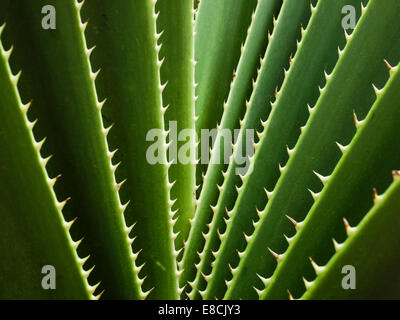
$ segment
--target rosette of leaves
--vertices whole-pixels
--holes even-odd
[[[200,0],[145,0],[141,1],[75,0],[3,0],[0,4],[0,257],[0,299],[364,299],[399,298],[399,248],[400,90],[400,21],[400,3],[396,0],[257,0]],[[247,155],[248,169],[243,171],[238,160],[250,142],[255,152]],[[210,143],[210,164],[201,162],[200,153]],[[212,142],[200,139],[205,128],[216,132]],[[230,163],[214,161],[230,153]],[[239,132],[228,144],[226,132]],[[256,132],[252,141],[249,132]]]

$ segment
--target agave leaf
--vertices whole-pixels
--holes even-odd
[[[90,1],[83,7],[84,13],[90,20],[87,35],[88,41],[97,47],[93,55],[93,66],[102,67],[102,72],[97,82],[99,94],[103,98],[107,98],[103,113],[107,119],[116,125],[110,133],[110,146],[119,150],[116,156],[121,163],[117,172],[117,179],[128,179],[121,190],[122,201],[131,201],[125,213],[129,223],[136,223],[135,230],[136,239],[133,245],[134,252],[141,251],[137,261],[141,265],[145,263],[139,275],[146,278],[142,286],[145,292],[154,288],[148,299],[178,299],[177,265],[174,258],[178,255],[174,248],[174,240],[177,235],[173,233],[174,220],[172,219],[175,214],[171,208],[175,201],[169,197],[173,182],[169,180],[166,156],[167,148],[166,139],[167,133],[164,128],[163,115],[167,107],[163,104],[162,93],[166,84],[161,84],[160,73],[161,61],[158,56],[162,44],[157,42],[162,34],[156,32],[156,20],[158,15],[155,9],[155,1]],[[150,163],[147,154],[149,147],[155,143],[148,140],[148,133],[155,129],[160,134],[156,138],[160,146],[158,163]]]
[[[76,249],[79,243],[72,240],[69,231],[73,221],[68,222],[63,218],[62,209],[66,201],[58,202],[52,187],[58,178],[49,178],[45,167],[49,159],[41,157],[40,150],[45,141],[36,141],[31,130],[36,123],[28,120],[27,113],[30,103],[23,104],[18,92],[17,85],[20,73],[13,75],[8,64],[12,48],[7,52],[0,43],[0,148],[2,152],[2,157],[0,161],[0,232],[1,236],[0,245],[1,258],[0,269],[0,299],[89,299],[94,298],[93,293],[96,286],[90,287],[86,279],[91,271],[84,271],[83,265],[87,259],[80,259],[77,254]],[[42,286],[42,280],[45,275],[41,273],[44,266],[54,266],[56,274],[55,290],[45,290]],[[4,24],[0,29],[0,37],[4,28]]]
[[[252,80],[256,75],[260,61],[259,57],[264,53],[265,49],[267,31],[272,28],[273,14],[278,11],[281,1],[260,0],[255,11],[242,52],[228,98],[222,118],[219,130],[215,139],[214,145],[204,182],[203,190],[198,201],[198,205],[190,241],[188,241],[186,250],[182,264],[183,272],[180,280],[182,286],[188,281],[193,280],[196,270],[194,265],[197,258],[197,251],[200,251],[204,243],[204,239],[201,233],[206,223],[211,220],[211,215],[212,211],[210,205],[215,204],[218,196],[218,190],[217,186],[223,181],[221,172],[226,169],[223,158],[225,141],[224,143],[220,130],[231,130],[230,132],[239,127],[239,118],[243,117],[243,114],[246,109],[246,102],[252,87]],[[231,148],[232,141],[230,141],[229,148]],[[221,159],[217,161],[217,156]]]
[[[179,134],[184,134],[183,130],[195,130],[194,97],[194,27],[194,13],[192,1],[182,0],[171,1],[167,0],[157,0],[156,9],[159,13],[157,24],[158,33],[162,33],[160,40],[163,45],[160,51],[160,58],[165,59],[161,69],[161,77],[162,83],[169,82],[163,93],[163,104],[169,106],[164,115],[165,127],[169,132],[168,141],[171,145],[168,150],[172,152],[168,156],[168,161],[173,161],[168,171],[170,180],[175,182],[171,190],[171,199],[177,199],[172,208],[173,211],[178,210],[173,219],[177,219],[173,232],[179,233],[175,241],[175,249],[181,249],[186,240],[191,226],[190,221],[194,216],[196,195],[195,186],[195,163],[196,139],[192,136],[185,137],[184,141],[178,141]],[[190,155],[188,163],[182,163],[188,160],[178,156],[187,148]],[[172,129],[169,125],[172,120]],[[173,130],[177,133],[175,137]]]
[[[374,206],[357,227],[346,228],[352,231],[345,243],[340,245],[340,249],[323,269],[322,273],[318,276],[314,283],[310,283],[310,287],[302,298],[307,299],[399,299],[400,285],[399,271],[400,263],[399,250],[400,240],[398,236],[400,228],[400,186],[399,171],[393,171],[394,181],[388,190],[382,195]],[[356,289],[343,290],[342,281],[345,276],[342,272],[344,266],[354,266],[356,273]]]
[[[266,202],[265,190],[273,190],[280,174],[280,165],[287,161],[288,155],[291,151],[288,146],[293,146],[298,138],[300,132],[298,128],[304,123],[309,115],[308,105],[315,103],[319,95],[318,86],[323,86],[325,79],[324,71],[330,72],[337,61],[338,56],[336,48],[344,43],[345,39],[341,23],[342,17],[339,13],[331,17],[333,12],[340,12],[342,7],[350,2],[346,1],[324,1],[319,1],[301,42],[275,102],[271,113],[268,119],[264,124],[264,128],[260,136],[260,141],[256,147],[256,154],[254,158],[254,165],[252,173],[244,179],[238,198],[233,209],[229,227],[231,237],[238,232],[251,235],[254,230],[255,223],[263,213],[260,209],[264,207]],[[260,265],[261,270],[257,270],[253,273],[248,273],[241,269],[237,271],[236,275],[239,280],[231,282],[225,298],[257,298],[256,292],[252,288],[259,280],[255,274],[262,271],[263,265]],[[246,244],[246,239],[242,236],[234,247],[242,252]],[[350,3],[360,9],[361,0],[357,0]],[[234,251],[235,258],[230,263],[237,266],[237,255]],[[272,196],[268,191],[267,195]]]
[[[251,15],[257,5],[257,0],[238,1],[222,0],[217,1],[213,0],[202,0],[199,5],[196,18],[195,37],[195,58],[197,63],[195,71],[196,89],[196,93],[197,99],[195,108],[197,117],[196,126],[197,137],[201,137],[201,129],[214,129],[220,121],[223,111],[223,103],[227,98],[234,71],[240,58],[241,50],[241,44],[243,44],[246,38],[246,32],[251,21]],[[206,166],[199,164],[197,171],[197,184],[201,184],[201,173],[206,171]]]
[[[341,153],[336,144],[336,140],[342,143],[350,141],[355,131],[352,114],[354,109],[360,117],[364,117],[375,99],[375,93],[371,86],[372,82],[381,84],[387,76],[382,60],[385,56],[398,61],[397,44],[393,46],[398,40],[397,34],[400,24],[395,22],[400,6],[394,1],[384,3],[372,0],[368,5],[354,32],[351,36],[347,35],[347,44],[332,74],[327,76],[327,85],[321,89],[321,95],[287,163],[253,234],[249,239],[246,251],[239,265],[239,270],[245,270],[251,274],[258,274],[266,278],[271,275],[281,257],[277,254],[285,251],[287,244],[284,234],[289,235],[293,227],[286,215],[290,216],[297,221],[302,221],[311,207],[317,194],[308,192],[307,188],[316,192],[321,189],[322,183],[313,172],[314,170],[323,175],[332,172],[340,157]],[[272,254],[268,252],[267,248],[273,249]],[[383,15],[387,19],[378,19]],[[253,263],[258,258],[257,265]],[[362,58],[359,52],[363,52]]]
[[[284,77],[284,68],[288,67],[290,56],[296,49],[296,39],[301,36],[301,25],[306,25],[310,15],[310,4],[309,0],[295,1],[284,1],[264,57],[261,66],[248,107],[235,147],[231,163],[226,171],[217,204],[213,203],[214,215],[205,249],[203,251],[205,256],[202,260],[197,279],[199,290],[204,290],[205,284],[201,278],[201,272],[208,275],[211,270],[210,265],[213,259],[211,250],[217,251],[220,241],[217,231],[224,232],[225,228],[225,219],[229,218],[226,211],[227,209],[231,210],[236,200],[237,188],[245,177],[244,175],[238,175],[238,169],[243,166],[238,162],[239,156],[245,154],[247,147],[245,141],[249,141],[247,129],[262,130],[261,120],[265,120],[268,116],[271,109],[268,103],[274,95],[277,87],[281,85]],[[223,276],[220,276],[217,268],[216,275],[212,277],[207,288],[206,294],[209,298],[215,296],[222,297],[226,287]],[[221,175],[220,171],[214,171],[207,172],[206,181],[208,176]],[[207,192],[212,192],[217,195],[219,190],[211,185]],[[204,203],[199,199],[204,211],[209,209],[210,204]],[[259,206],[265,205],[264,197],[261,197],[262,201]],[[237,246],[233,245],[232,248],[236,255]],[[248,172],[253,170],[249,167]],[[229,266],[225,263],[224,268]]]
[[[264,297],[282,297],[289,290],[296,298],[304,289],[302,277],[310,280],[313,275],[312,268],[309,262],[309,256],[318,264],[325,263],[334,252],[334,246],[331,239],[334,238],[338,240],[343,236],[342,217],[344,217],[352,224],[358,223],[362,217],[372,205],[371,190],[376,187],[380,190],[385,189],[389,183],[391,170],[398,165],[400,157],[400,142],[397,138],[400,134],[400,122],[393,119],[400,119],[400,75],[396,68],[390,68],[392,76],[383,90],[379,92],[376,102],[363,122],[357,122],[358,131],[339,162],[332,175],[322,178],[325,183],[327,183],[304,221],[302,227],[293,239],[281,262],[278,266],[271,280],[271,285],[267,286]]]
[[[85,240],[80,249],[82,256],[91,255],[88,264],[97,266],[91,276],[96,282],[101,280],[105,298],[140,298],[145,296],[140,287],[140,281],[137,277],[135,259],[130,245],[132,241],[128,236],[131,229],[127,227],[123,214],[125,206],[121,204],[118,193],[119,185],[115,180],[111,160],[113,153],[109,152],[106,137],[108,130],[104,129],[100,111],[102,104],[98,101],[94,84],[94,80],[97,74],[92,71],[89,61],[89,55],[91,51],[87,48],[83,32],[86,24],[82,23],[80,16],[81,2],[72,1],[40,0],[34,1],[24,0],[22,1],[2,1],[0,5],[1,16],[10,24],[4,36],[15,44],[14,54],[11,58],[11,65],[26,72],[21,77],[20,88],[22,99],[34,99],[31,110],[33,118],[39,118],[36,135],[39,139],[47,135],[47,142],[43,149],[43,154],[53,154],[54,156],[48,167],[51,176],[63,172],[63,177],[55,187],[59,198],[71,197],[72,199],[64,211],[67,219],[78,218],[71,230],[72,235],[84,236]],[[56,9],[57,27],[53,30],[42,30],[42,8],[46,5],[52,5]]]

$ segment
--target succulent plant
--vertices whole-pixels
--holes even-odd
[[[398,0],[200,0],[143,0],[139,1],[75,0],[1,0],[0,5],[0,161],[0,299],[395,299],[400,298],[399,263],[400,223],[400,69],[396,66],[400,61],[400,4]],[[344,27],[345,8],[354,9],[354,29]],[[211,157],[204,163],[204,153]]]

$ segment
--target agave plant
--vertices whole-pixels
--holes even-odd
[[[398,0],[311,0],[267,0],[86,0],[0,0],[0,216],[0,299],[251,299],[331,299],[400,298],[399,257],[400,236],[400,68],[395,66],[400,62],[400,4]],[[203,162],[205,151],[211,158]]]

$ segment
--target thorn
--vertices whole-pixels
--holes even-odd
[[[119,166],[120,166],[121,162],[116,163],[118,164],[112,165],[111,163],[111,169],[114,174]]]
[[[86,53],[88,57],[90,57],[93,51],[96,47],[97,46],[94,46],[89,49],[86,49]]]
[[[319,195],[320,195],[320,193],[316,193],[314,192],[310,189],[308,189],[308,190],[315,201],[317,200]]]
[[[330,75],[324,70],[325,79],[328,81],[330,79],[331,75]]]
[[[118,148],[110,152],[108,152],[108,156],[110,160],[113,159],[113,158],[118,150]]]
[[[71,197],[66,198],[64,201],[58,203],[58,205],[57,206],[60,211],[62,211],[65,206],[71,199]]]
[[[6,22],[4,22],[0,27],[0,36],[1,36],[4,29],[6,25]]]
[[[271,278],[266,278],[257,273],[256,274],[260,280],[261,280],[265,287],[267,286],[270,281]]]
[[[334,246],[336,252],[340,250],[344,245],[344,243],[338,243],[334,238],[332,239]]]
[[[374,187],[373,192],[373,199],[375,204],[379,203],[380,200],[382,200],[383,196],[378,195],[377,191]]]
[[[260,290],[254,286],[253,287],[253,288],[256,292],[259,298],[261,298],[261,297],[263,294],[265,290],[264,289]]]
[[[114,123],[112,124],[107,128],[103,129],[103,132],[104,136],[107,136],[109,132],[112,128],[114,125]]]
[[[158,68],[159,66],[160,68],[163,64],[165,60],[165,57],[163,58],[162,59],[157,61]]]
[[[95,301],[96,300],[99,300],[102,296],[104,294],[105,290],[104,289],[96,296],[94,296]]]
[[[244,256],[245,252],[246,251],[240,252],[237,248],[236,251],[238,255],[238,256],[240,259]]]
[[[164,32],[164,30],[163,30],[159,33],[156,32],[156,33],[155,37],[157,41],[158,41]]]
[[[178,288],[178,294],[181,295],[185,289],[187,285],[186,283],[182,288]]]
[[[264,190],[267,196],[268,200],[270,200],[271,199],[273,195],[273,191],[268,191],[265,187]]]
[[[367,5],[364,6],[363,2],[361,2],[361,12],[363,15],[366,9]]]
[[[54,155],[51,155],[47,157],[42,159],[41,162],[44,168],[45,167],[46,167],[49,161],[52,157]]]
[[[290,149],[288,145],[286,143],[286,149],[289,157],[293,154],[294,150],[295,149]]]
[[[124,180],[119,183],[116,183],[115,186],[116,190],[119,191],[121,187],[126,181],[127,179]]]
[[[40,141],[39,142],[35,142],[36,149],[39,151],[41,151],[41,149],[47,138],[46,137],[44,138]]]
[[[257,208],[259,207],[255,206],[255,209],[257,214],[260,219],[263,214],[264,212],[262,209],[262,211]]]
[[[231,264],[228,264],[228,266],[232,275],[234,275],[234,274],[237,269],[238,268],[232,268]]]
[[[325,267],[318,266],[313,260],[310,256],[309,258],[309,262],[310,261],[313,267],[316,274],[319,275],[322,273]]]
[[[17,74],[12,76],[12,80],[15,86],[16,85],[17,85],[21,75],[22,71],[19,71]]]
[[[126,209],[129,205],[129,204],[131,201],[132,200],[128,200],[125,204],[121,204],[119,207],[122,212],[123,213],[124,213]],[[137,223],[135,222],[132,224],[134,225]]]
[[[78,258],[79,262],[81,266],[85,266],[84,265],[88,260],[90,257],[90,253],[89,255],[83,258]],[[76,219],[75,217],[74,221]]]
[[[13,51],[13,48],[15,47],[11,46],[9,50],[5,51],[3,55],[6,60],[10,60],[9,59]]]
[[[125,232],[129,237],[129,235],[136,224],[136,222],[134,223],[129,227],[125,226]]]
[[[94,264],[92,267],[85,271],[84,269],[83,272],[83,276],[86,278],[88,278],[91,272],[94,270],[95,266]]]
[[[359,121],[355,112],[355,110],[353,110],[353,117],[355,126],[357,129],[362,125],[363,121]]]
[[[244,236],[246,242],[249,243],[251,241],[252,237],[252,235],[249,236],[245,234],[247,233],[243,232],[243,236]]]
[[[236,190],[238,194],[240,194],[240,190],[241,190],[243,185],[239,187],[236,185],[235,186]]]
[[[345,227],[346,232],[348,236],[349,236],[353,235],[356,229],[356,228],[351,227],[349,223],[346,218],[343,218],[343,220]]]
[[[84,239],[84,237],[81,238],[81,239],[75,242],[73,242],[73,245],[72,245],[75,250],[77,249]],[[91,267],[94,268],[94,267],[95,266]]]
[[[302,277],[305,287],[307,290],[312,286],[313,282],[314,281],[309,281],[304,278],[306,277]]]
[[[329,178],[329,176],[324,176],[320,174],[315,171],[313,171],[313,172],[322,183],[324,185],[328,182]]]
[[[101,70],[101,68],[99,69],[95,72],[93,73],[92,71],[91,76],[92,80],[95,81],[97,77]]]
[[[61,176],[61,174],[58,175],[54,178],[53,179],[49,179],[49,180],[48,182],[51,187],[54,187],[55,184]]]
[[[228,217],[230,218],[231,217],[233,213],[233,208],[230,212],[227,208],[228,207],[225,207],[225,211]]]
[[[372,85],[376,95],[377,97],[384,91],[382,89],[378,89],[374,84]]]
[[[161,93],[164,91],[168,83],[168,82],[167,80],[164,84],[160,85],[159,90],[160,88]]]
[[[346,29],[344,30],[345,34],[346,41],[349,41],[350,40],[352,35],[348,33]]]
[[[280,255],[276,253],[268,247],[269,252],[273,255],[276,260],[279,260],[280,259]]]
[[[76,2],[76,7],[78,11],[80,11],[85,1],[84,0],[79,2],[78,0]]]
[[[389,72],[391,71],[393,67],[392,67],[386,59],[384,59],[384,61]]]
[[[338,47],[338,53],[340,58],[343,54],[344,50],[343,48],[343,50],[339,48],[341,47]]]
[[[75,217],[75,218],[68,222],[66,222],[65,221],[64,226],[68,232],[77,219],[77,217]],[[89,257],[89,256],[86,258],[85,258],[86,260],[81,264],[83,265]]]
[[[142,252],[142,249],[141,249],[135,253],[132,252],[131,255],[132,258],[135,262],[136,260],[141,252]]]
[[[142,291],[141,294],[141,296],[143,300],[147,298],[147,297],[155,288],[156,287],[152,287],[152,288],[145,292]]]
[[[345,153],[348,148],[348,146],[344,146],[342,145],[338,142],[336,142],[337,145],[342,153],[343,154]]]
[[[24,113],[27,113],[32,104],[33,100],[30,100],[28,103],[24,104],[21,105],[21,108]]]
[[[301,24],[301,33],[302,39],[304,36],[305,30],[303,26],[303,24]]]
[[[298,226],[298,222],[289,216],[288,215],[284,215],[293,223],[294,227],[297,227]]]
[[[218,227],[217,232],[218,238],[222,241],[226,234],[226,232],[225,232],[221,234],[219,229]]]
[[[294,237],[289,237],[285,235],[287,234],[283,234],[283,235],[285,238],[288,244],[290,244],[292,241]]]
[[[100,111],[102,109],[107,100],[107,98],[106,98],[102,101],[97,103],[97,107]]]
[[[206,282],[208,282],[210,278],[210,275],[206,276],[208,275],[205,275],[202,271],[201,274],[203,278]]]
[[[166,113],[169,107],[169,104],[165,106],[166,107],[161,106],[161,112],[164,116],[165,113],[165,111]]]
[[[173,182],[167,182],[167,186],[168,190],[171,190],[174,185],[175,185],[176,181],[175,179]]]
[[[81,23],[81,28],[82,32],[85,32],[85,30],[89,21],[89,19],[87,20],[83,23]]]

